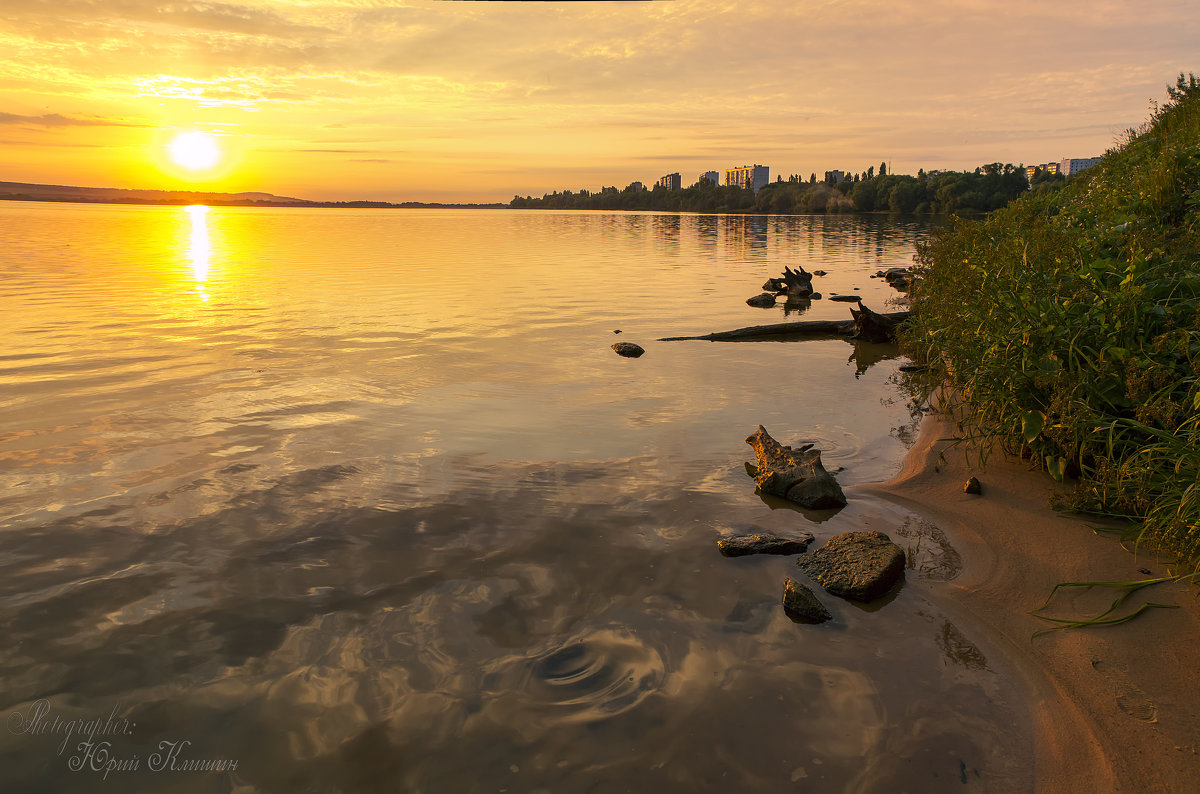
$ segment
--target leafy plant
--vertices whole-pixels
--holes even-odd
[[[1137,544],[1173,553],[1200,571],[1200,83],[1181,75],[1164,105],[1095,166],[1054,192],[1034,192],[979,221],[958,220],[918,249],[918,280],[910,295],[914,314],[903,341],[910,355],[927,366],[958,396],[958,418],[975,429],[983,455],[996,446],[1026,455],[1058,479],[1078,478],[1078,485],[1062,504],[1073,510],[1126,517],[1139,522]]]

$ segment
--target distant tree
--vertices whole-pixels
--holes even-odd
[[[810,175],[809,180],[809,184],[816,184],[816,179],[815,172],[811,172]]]
[[[1190,73],[1186,76],[1181,72],[1174,87],[1168,85],[1167,88],[1168,97],[1172,103],[1179,103],[1188,96],[1194,93],[1200,93],[1200,84],[1194,74]]]
[[[901,177],[899,182],[892,187],[888,194],[888,209],[893,212],[912,213],[924,198],[925,192],[921,183],[911,177]]]
[[[874,178],[874,167],[872,166],[867,169],[866,179],[870,179]]]
[[[882,161],[879,168],[879,176],[883,176],[887,175],[886,161]]]

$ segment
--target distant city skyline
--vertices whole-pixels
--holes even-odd
[[[431,0],[314,0],[302,3],[249,0],[30,3],[0,0],[0,180],[122,188],[270,192],[322,200],[490,202],[566,189],[656,181],[665,173],[697,174],[760,162],[784,178],[836,169],[857,173],[886,160],[895,171],[968,170],[987,162],[1030,164],[1103,154],[1128,128],[1140,125],[1180,72],[1199,71],[1200,0],[1147,4],[1128,0],[1082,3],[825,0],[806,4],[682,0],[666,3],[448,3]]]

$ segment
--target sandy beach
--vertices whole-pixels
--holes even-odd
[[[1113,535],[1095,533],[1085,519],[1061,515],[1049,508],[1049,495],[1061,485],[1024,463],[993,453],[983,467],[952,440],[959,430],[945,414],[927,416],[899,475],[886,483],[857,487],[919,513],[948,533],[963,558],[963,571],[952,581],[939,585],[946,610],[1002,658],[1027,694],[1032,722],[1035,792],[1200,792],[1200,607],[1193,588],[1181,583],[1159,584],[1136,593],[1117,614],[1123,614],[1148,601],[1179,607],[1175,609],[1152,609],[1121,626],[1073,629],[1032,636],[1051,625],[1034,615],[1057,583],[1077,581],[1132,581],[1167,574],[1167,565],[1152,555],[1129,553]],[[1067,618],[1094,616],[1108,607],[1118,593],[1106,588],[1061,590],[1044,614]],[[964,494],[963,485],[970,476],[980,478],[982,495]]]

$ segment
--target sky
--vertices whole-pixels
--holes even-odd
[[[1200,72],[1200,0],[738,0],[519,2],[336,0],[0,0],[0,180],[111,187],[268,192],[316,200],[491,202],[561,190],[625,185],[680,171],[687,186],[703,172],[750,164],[768,165],[772,179],[835,169],[858,173],[887,160],[893,173],[970,168],[989,162],[1032,164],[1101,154],[1144,120],[1180,72]],[[215,134],[221,156],[215,167],[189,170],[170,161],[168,145],[188,130]]]

